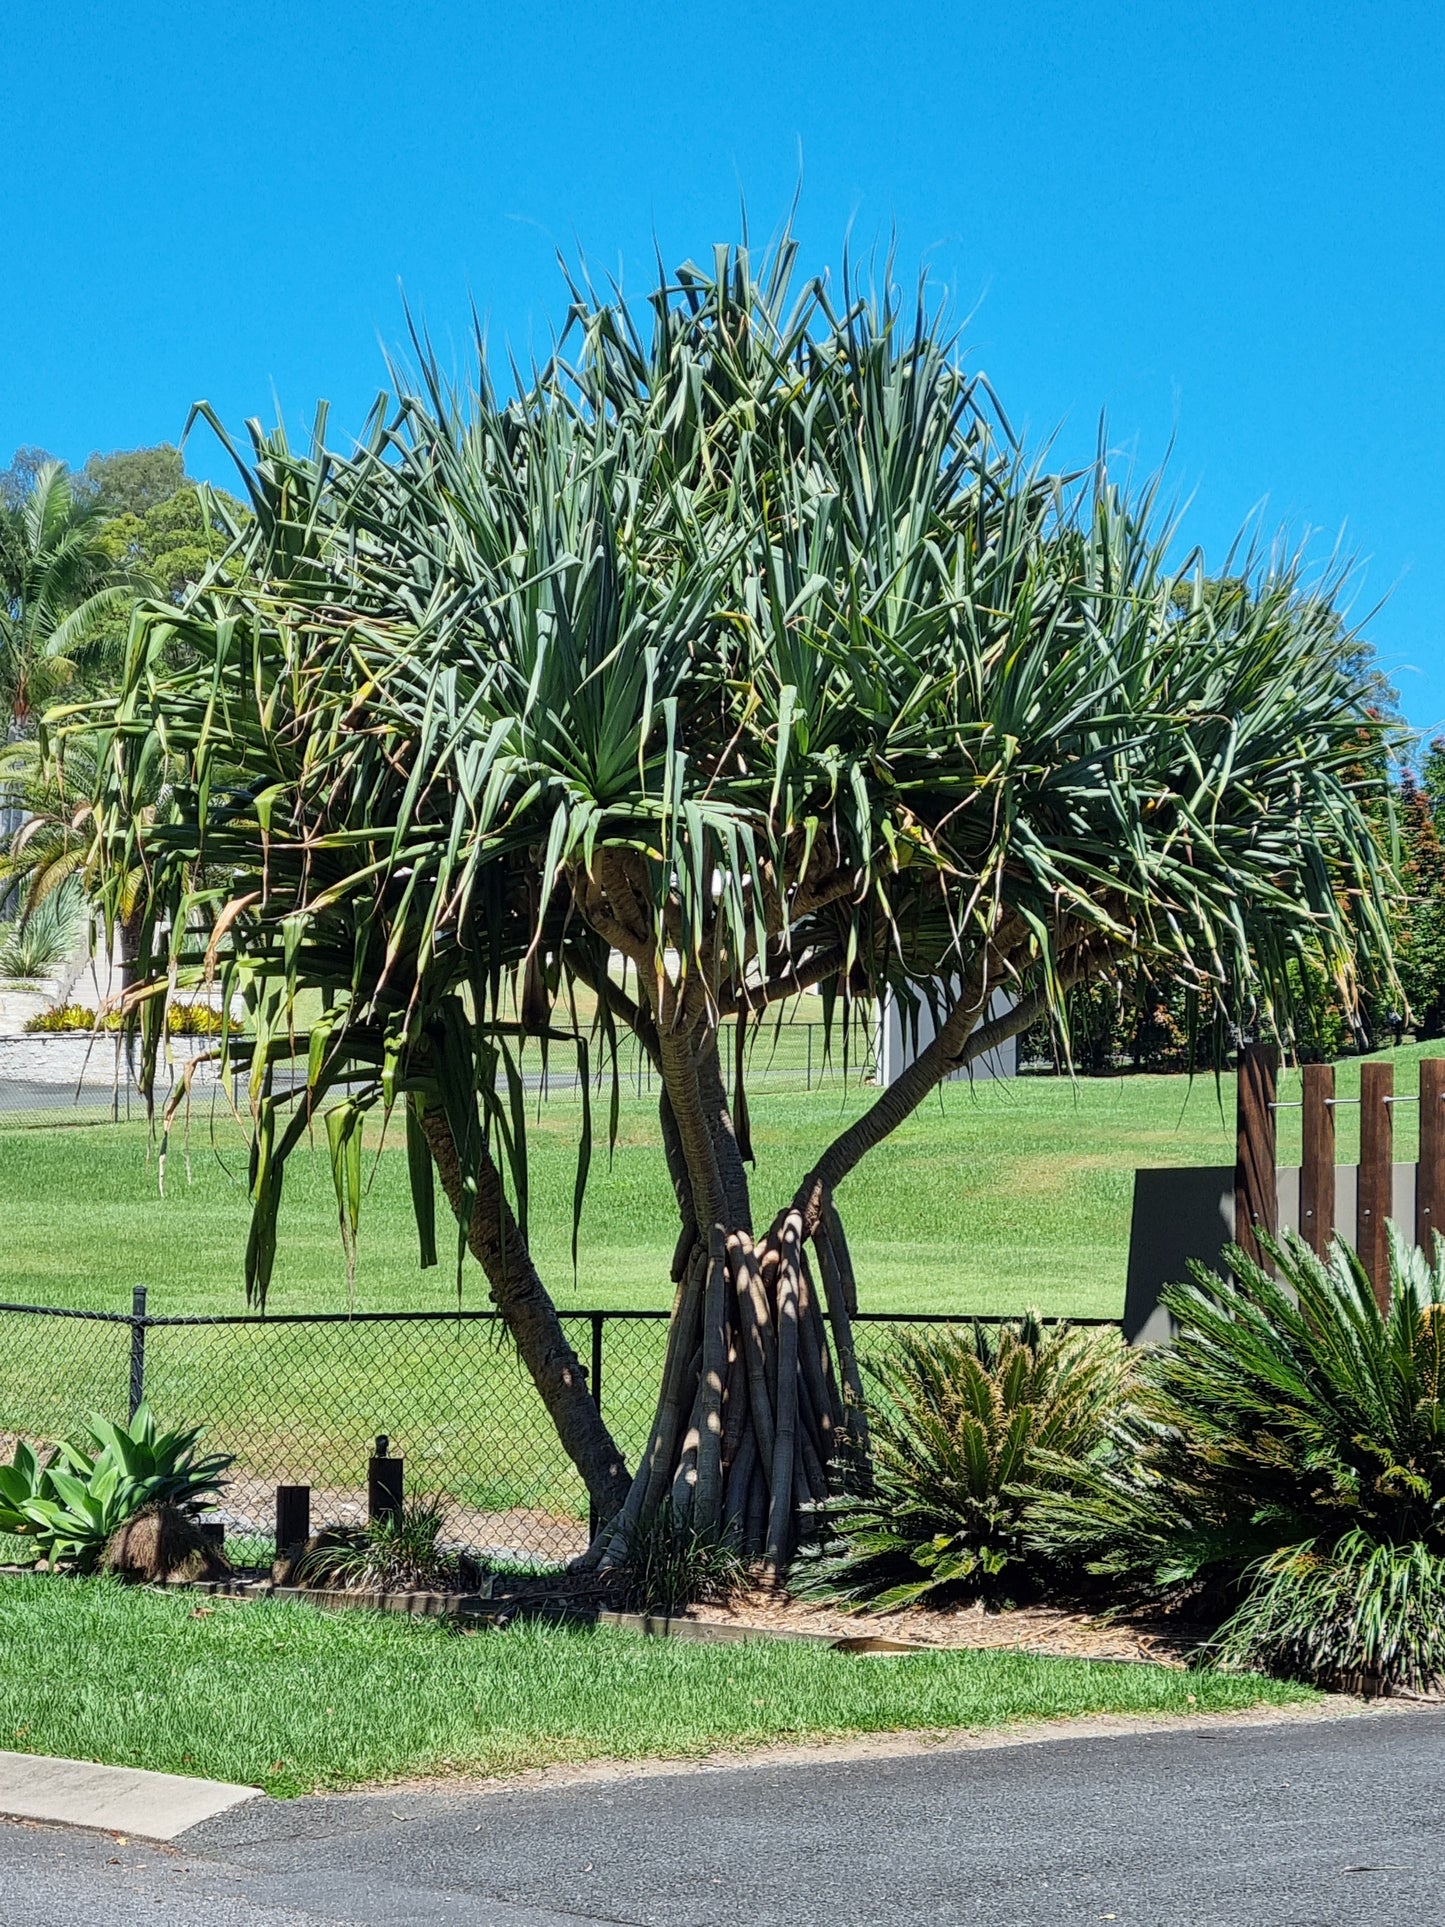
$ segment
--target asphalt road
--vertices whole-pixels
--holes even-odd
[[[1060,1927],[1110,1921],[1129,1927],[1423,1927],[1445,1919],[1445,1714],[1430,1712],[1260,1726],[1223,1726],[862,1760],[752,1767],[474,1794],[381,1794],[250,1804],[190,1832],[179,1848],[152,1848],[31,1825],[0,1826],[0,1922],[5,1927],[410,1927],[555,1927],[584,1920],[670,1927],[718,1922],[776,1927],[918,1927],[919,1923],[988,1923],[990,1927]]]

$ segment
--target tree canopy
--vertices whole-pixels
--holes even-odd
[[[109,455],[92,454],[75,480],[76,493],[80,498],[93,502],[102,515],[143,517],[175,495],[186,481],[184,459],[180,450],[169,443],[116,452]]]

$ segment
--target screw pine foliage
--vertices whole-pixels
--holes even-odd
[[[578,284],[558,355],[503,399],[480,356],[470,393],[445,381],[424,343],[353,449],[256,434],[240,466],[252,516],[201,591],[137,615],[118,695],[63,724],[60,743],[97,745],[89,861],[110,920],[134,928],[137,958],[128,1012],[152,1078],[168,989],[217,975],[248,1002],[247,1034],[221,1050],[252,1073],[250,1296],[269,1292],[286,1162],[324,1110],[347,1250],[357,1237],[361,1133],[368,1117],[404,1107],[423,1262],[436,1259],[434,1171],[455,1217],[458,1273],[471,1247],[610,1531],[603,1563],[666,1501],[710,1539],[738,1519],[751,1550],[786,1557],[798,1500],[822,1498],[844,1411],[850,1337],[830,1305],[836,1368],[805,1271],[843,1180],[941,1080],[1118,964],[1186,986],[1193,1022],[1261,1014],[1287,1030],[1299,956],[1320,958],[1349,998],[1357,976],[1389,978],[1388,869],[1370,815],[1385,788],[1369,686],[1323,585],[1286,554],[1238,558],[1220,580],[1177,551],[1152,489],[1124,490],[1106,471],[1052,476],[1029,462],[929,300],[798,278],[790,236],[761,260],[742,247],[664,277],[645,311]],[[531,1262],[523,1048],[574,1053],[584,1074],[627,1027],[659,1074],[661,1132],[678,1201],[677,1314],[645,1462],[629,1481]],[[741,1134],[743,1069],[727,1092],[720,1027],[819,986],[826,1018],[892,990],[907,1011],[934,1006],[935,1044],[817,1156],[767,1230],[755,1229]],[[576,1233],[594,1135],[583,1113],[573,1211]],[[576,1019],[579,992],[599,1010],[595,1035]]]

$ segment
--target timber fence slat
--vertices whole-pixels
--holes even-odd
[[[1419,1112],[1419,1142],[1416,1196],[1416,1240],[1426,1254],[1432,1253],[1435,1231],[1445,1234],[1445,1058],[1427,1058],[1420,1061]]]
[[[1359,1160],[1356,1247],[1379,1302],[1386,1305],[1389,1296],[1388,1223],[1393,1211],[1393,1131],[1392,1126],[1393,1064],[1371,1061],[1361,1065],[1360,1100],[1360,1156]]]
[[[1329,1248],[1335,1225],[1335,1068],[1328,1064],[1312,1064],[1302,1067],[1302,1152],[1300,1206],[1300,1231],[1315,1253],[1323,1256]]]
[[[1263,1256],[1255,1234],[1260,1230],[1273,1234],[1278,1227],[1275,1106],[1279,1050],[1274,1044],[1254,1043],[1241,1048],[1237,1084],[1237,1136],[1235,1189],[1235,1242],[1256,1260]]]

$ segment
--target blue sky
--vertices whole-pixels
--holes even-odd
[[[191,400],[205,396],[235,428],[253,413],[301,424],[324,395],[338,425],[355,425],[382,378],[382,345],[402,338],[402,289],[441,343],[463,344],[474,299],[496,343],[544,347],[562,309],[558,249],[646,286],[654,236],[671,261],[735,235],[741,194],[758,236],[775,229],[802,178],[797,226],[809,267],[895,234],[902,269],[925,263],[957,302],[971,361],[990,375],[1014,420],[1072,457],[1090,451],[1103,410],[1113,445],[1145,469],[1169,457],[1190,533],[1217,557],[1252,510],[1362,559],[1357,613],[1386,598],[1368,630],[1419,728],[1445,724],[1445,8],[1409,0],[1196,6],[1055,0],[815,6],[468,5],[432,0],[58,7],[8,0],[0,27],[5,127],[0,187],[7,293],[0,305],[0,463],[18,443],[38,443],[67,458],[178,436]],[[224,461],[200,439],[188,451],[193,470],[224,480]]]

